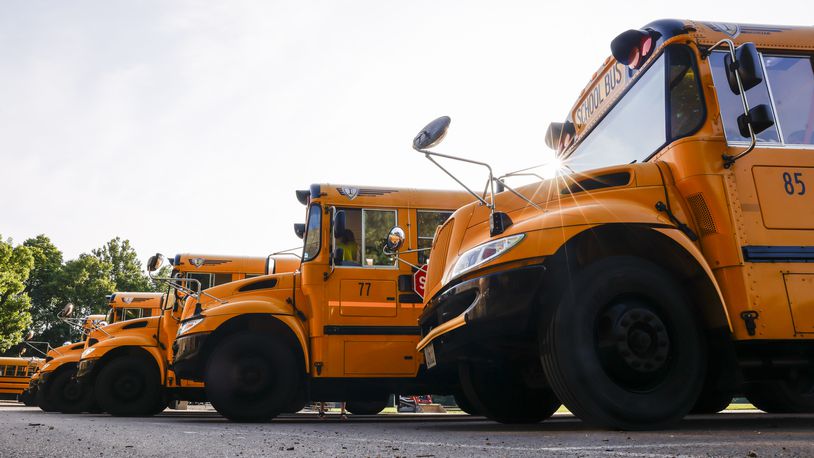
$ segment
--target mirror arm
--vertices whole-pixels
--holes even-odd
[[[472,190],[434,159],[430,156],[434,155],[451,159],[483,165],[485,164],[464,159],[445,155],[424,150],[417,150],[420,152],[424,153],[426,158],[432,162],[449,176],[484,205],[491,207],[486,201],[485,199]]]
[[[740,75],[737,71],[738,62],[736,59],[735,46],[732,40],[728,39],[723,39],[718,42],[706,50],[702,55],[702,59],[706,59],[712,52],[716,48],[724,44],[727,45],[732,62],[733,69],[728,70],[733,71],[737,83],[744,112],[747,118],[747,125],[750,136],[750,145],[743,151],[733,156],[725,154],[721,155],[724,161],[723,168],[728,169],[738,160],[751,152],[756,147],[756,138],[749,115],[749,107],[748,103]]]

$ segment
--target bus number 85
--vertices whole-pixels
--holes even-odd
[[[802,173],[800,172],[790,173],[785,171],[783,174],[784,187],[785,191],[788,195],[793,195],[796,193],[798,195],[805,195],[806,191],[806,186],[802,179]],[[794,192],[798,190],[799,185],[799,192]]]

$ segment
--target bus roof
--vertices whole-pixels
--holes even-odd
[[[175,256],[171,261],[174,272],[192,272],[199,271],[209,273],[233,273],[238,272],[250,274],[264,274],[267,258],[265,257],[256,257],[204,254],[182,253]]]
[[[353,202],[353,206],[361,206],[374,207],[378,206],[391,207],[401,207],[437,209],[445,209],[454,210],[475,200],[473,196],[466,191],[421,189],[330,184],[313,184],[310,188],[310,199],[320,198],[329,202],[346,203]]]
[[[109,296],[108,301],[108,305],[112,308],[136,307],[141,308],[160,308],[162,304],[162,298],[165,293],[157,292],[116,292]]]
[[[40,364],[43,360],[42,358],[26,357],[0,357],[0,365],[36,365]]]
[[[814,26],[793,26],[746,24],[670,19],[661,19],[645,25],[640,29],[657,33],[656,48],[660,47],[667,41],[678,36],[685,36],[700,46],[710,46],[724,39],[730,39],[737,45],[747,42],[753,42],[758,48],[788,51],[814,51]],[[570,111],[567,121],[573,124],[576,138],[596,124],[624,91],[636,78],[637,72],[628,70],[626,66],[620,63],[610,55],[593,75]],[[650,56],[649,61],[660,54],[657,48]],[[642,67],[647,67],[647,62]]]

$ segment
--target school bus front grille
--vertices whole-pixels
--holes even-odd
[[[454,221],[453,219],[449,219],[439,231],[433,245],[429,261],[429,267],[427,275],[426,288],[427,291],[431,290],[436,284],[440,282],[443,274],[451,235]]]
[[[703,193],[697,193],[687,197],[687,201],[690,206],[699,228],[701,236],[704,236],[717,233],[717,227],[714,219],[704,198]]]

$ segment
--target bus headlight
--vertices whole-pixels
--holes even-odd
[[[197,319],[192,319],[182,322],[178,329],[177,334],[179,336],[187,332],[194,327],[203,321],[203,318],[195,318]]]
[[[490,241],[470,249],[465,252],[459,257],[450,274],[450,279],[455,278],[462,274],[472,270],[500,256],[516,245],[525,238],[525,234],[522,233]]]
[[[96,350],[96,347],[89,347],[82,352],[80,360],[81,359],[83,359],[87,357]]]

